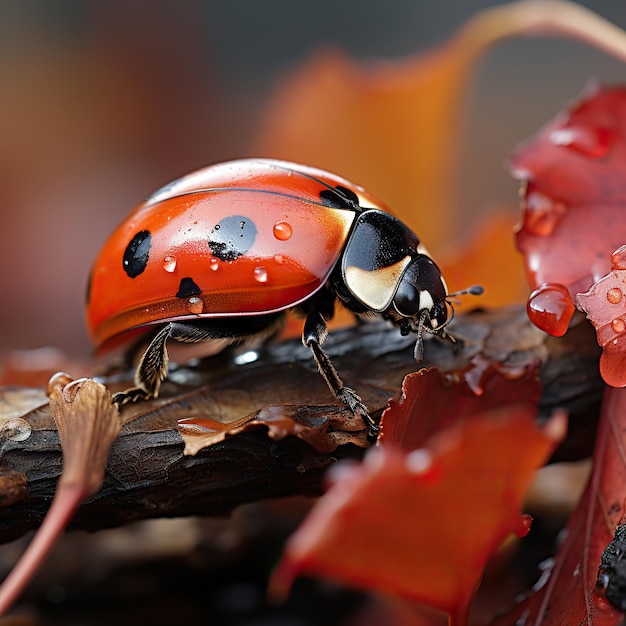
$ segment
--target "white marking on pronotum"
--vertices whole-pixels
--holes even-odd
[[[395,264],[370,271],[354,266],[345,267],[345,277],[346,283],[352,294],[373,311],[383,311],[388,307],[394,295],[403,272],[412,260],[411,256],[407,256]]]

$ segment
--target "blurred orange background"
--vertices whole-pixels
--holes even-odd
[[[350,3],[234,0],[154,2],[9,0],[0,3],[0,250],[4,259],[0,313],[0,352],[55,344],[72,356],[86,356],[91,350],[83,323],[83,299],[86,277],[96,251],[119,221],[144,197],[171,179],[213,162],[250,155],[270,99],[282,77],[323,47],[338,48],[358,61],[403,59],[442,43],[477,10],[502,3],[473,0],[449,0],[439,3],[416,0]],[[449,225],[450,243],[470,237],[475,224],[492,207],[506,207],[514,223],[518,189],[503,165],[512,148],[555,115],[593,77],[608,82],[623,81],[624,65],[578,42],[552,39],[518,39],[499,44],[476,69],[464,105],[466,129],[459,135],[460,159],[458,171],[451,175],[450,188],[460,216]],[[612,0],[582,2],[626,29],[626,5]]]

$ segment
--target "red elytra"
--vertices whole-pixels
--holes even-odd
[[[356,214],[352,211],[324,205],[319,194],[329,187],[345,187],[354,192],[365,205],[389,212],[386,206],[363,189],[339,177],[315,168],[261,159],[235,161],[205,168],[167,185],[137,207],[106,242],[94,264],[87,301],[87,318],[90,335],[98,349],[105,348],[118,338],[144,327],[168,321],[262,314],[285,310],[308,298],[324,285],[340,254]],[[212,250],[207,242],[215,239],[220,229],[227,232],[221,246]]]

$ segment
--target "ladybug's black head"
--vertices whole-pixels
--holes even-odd
[[[417,237],[408,227],[391,215],[381,210],[369,209],[360,214],[356,219],[343,253],[339,272],[335,274],[335,289],[338,296],[348,308],[359,314],[374,313],[390,320],[399,327],[403,334],[414,332],[418,335],[415,350],[416,358],[420,361],[422,352],[422,337],[424,332],[445,336],[444,328],[453,318],[453,309],[448,297],[463,293],[449,294],[441,272]],[[482,292],[482,288],[472,287],[465,292],[475,294]]]
[[[400,278],[391,306],[399,317],[400,325],[405,320],[416,325],[421,324],[428,331],[436,332],[445,326],[449,317],[448,306],[446,301],[447,293],[447,288],[441,272],[435,263],[426,254],[420,254],[411,260]]]
[[[356,312],[370,312],[377,313],[397,324],[404,333],[415,332],[421,337],[422,332],[438,333],[448,322],[450,310],[446,302],[447,288],[440,271],[414,233],[404,224],[386,212],[370,209],[358,216],[343,254],[341,269],[342,280],[337,292],[347,306]]]

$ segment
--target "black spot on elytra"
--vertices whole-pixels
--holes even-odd
[[[123,256],[123,269],[130,278],[134,278],[140,275],[146,268],[151,247],[151,233],[147,230],[142,230],[137,233],[128,244]]]
[[[188,277],[185,277],[181,279],[178,292],[176,293],[176,297],[181,298],[187,298],[201,293],[201,290],[198,285],[194,282],[192,278]]]
[[[253,221],[248,217],[239,215],[233,215],[225,218],[215,225],[211,232],[208,242],[209,247],[213,255],[219,259],[225,261],[231,261],[236,259],[245,254],[253,246],[257,233],[257,228]]]
[[[343,186],[339,185],[332,189],[324,189],[319,194],[323,204],[329,207],[343,209],[353,209],[359,206],[359,200],[357,195],[351,190]]]

